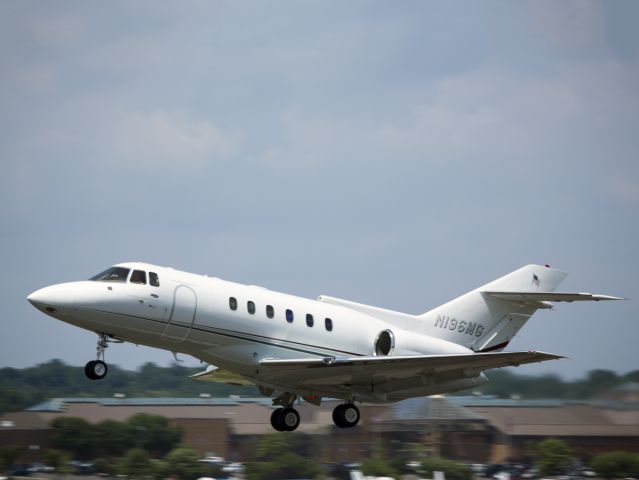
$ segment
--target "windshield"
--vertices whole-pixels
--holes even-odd
[[[122,267],[112,267],[90,278],[90,280],[97,281],[124,282],[126,282],[130,269]]]

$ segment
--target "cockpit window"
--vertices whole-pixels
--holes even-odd
[[[122,267],[112,267],[90,278],[90,280],[97,281],[124,282],[126,282],[130,269]]]
[[[131,273],[130,283],[141,284],[146,284],[146,272],[144,271],[138,270],[134,270],[132,274]]]
[[[151,286],[159,287],[160,285],[159,278],[157,274],[153,272],[149,272],[149,282]]]

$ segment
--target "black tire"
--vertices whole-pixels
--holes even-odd
[[[333,421],[337,427],[342,428],[350,428],[355,426],[359,423],[360,417],[360,413],[358,408],[352,403],[338,405],[333,412]]]
[[[84,370],[85,374],[85,376],[89,379],[93,380],[97,379],[93,376],[93,365],[97,361],[89,361],[85,366]]]
[[[293,408],[288,407],[283,409],[279,416],[279,420],[285,431],[292,431],[296,430],[299,425],[300,421],[300,417],[298,412]]]
[[[342,409],[343,405],[341,404],[334,408],[332,415],[332,418],[335,425],[340,428],[345,428],[343,425],[341,420],[342,416],[340,410]]]
[[[102,379],[106,376],[108,372],[108,368],[105,362],[98,360],[94,360],[89,362],[85,365],[85,373],[88,378],[92,380],[98,380]]]
[[[281,414],[284,409],[280,407],[274,410],[273,411],[270,418],[271,424],[274,429],[278,431],[285,431],[284,425],[281,421]]]

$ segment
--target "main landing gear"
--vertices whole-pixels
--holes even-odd
[[[88,362],[85,366],[85,373],[86,377],[92,380],[99,380],[104,378],[108,372],[108,368],[106,362],[104,361],[106,348],[108,348],[108,343],[113,342],[105,333],[98,333],[99,338],[97,342],[97,359]],[[121,343],[121,341],[114,340],[117,343]]]
[[[297,397],[291,394],[284,394],[274,399],[274,405],[281,405],[272,412],[270,419],[272,427],[276,430],[281,432],[288,431],[293,431],[297,429],[300,423],[300,416],[297,410],[292,407]],[[356,405],[351,400],[347,403],[339,405],[333,410],[332,418],[335,425],[340,428],[350,428],[356,426],[360,420],[360,412]]]
[[[280,407],[273,411],[270,418],[272,427],[278,431],[294,431],[299,426],[300,420],[300,416],[296,409],[289,407]]]
[[[359,422],[360,418],[360,414],[359,410],[355,404],[351,403],[345,403],[337,406],[334,410],[332,415],[333,421],[336,426],[340,428],[350,428],[356,426]]]
[[[297,410],[292,407],[297,397],[296,395],[288,393],[283,393],[273,400],[273,405],[280,405],[280,407],[274,410],[271,415],[270,421],[273,428],[278,431],[294,431],[299,426],[300,420],[300,416]]]

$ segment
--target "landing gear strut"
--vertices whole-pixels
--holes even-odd
[[[97,359],[88,362],[85,366],[85,374],[89,379],[94,380],[102,379],[107,375],[108,369],[106,362],[104,361],[106,348],[108,348],[108,343],[112,341],[105,333],[98,333],[99,338],[97,342]]]
[[[351,403],[345,403],[337,406],[334,410],[332,415],[333,421],[336,426],[340,428],[349,428],[353,427],[357,425],[360,419],[360,414],[359,410],[355,404]]]

